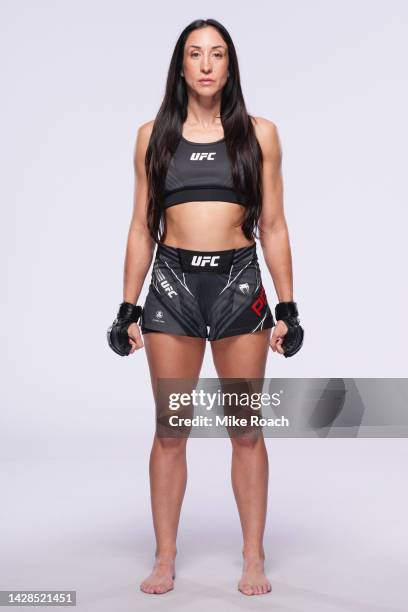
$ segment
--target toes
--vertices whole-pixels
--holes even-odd
[[[156,593],[161,594],[165,593],[170,590],[172,589],[172,585],[168,583],[162,583],[156,586]]]
[[[254,594],[253,588],[251,584],[247,583],[243,583],[238,587],[240,591],[247,595],[251,595]]]
[[[141,588],[142,591],[148,594],[162,593],[161,592],[161,591],[155,589],[160,589],[160,585],[144,584],[142,584],[140,588]]]
[[[150,594],[161,594],[165,593],[173,588],[173,583],[171,582],[153,583],[145,581],[141,583],[140,588],[143,592]]]
[[[249,595],[255,595],[264,594],[269,592],[273,589],[269,583],[265,584],[256,584],[244,583],[239,585],[238,589],[244,593],[244,594]]]

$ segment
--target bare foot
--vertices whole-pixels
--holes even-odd
[[[175,563],[174,558],[165,558],[157,557],[154,566],[152,573],[141,583],[140,588],[143,592],[151,594],[162,594],[174,588],[175,568]]]
[[[261,557],[244,557],[244,564],[242,576],[238,584],[238,590],[247,595],[254,595],[267,593],[272,590],[271,584],[264,574],[264,559]]]

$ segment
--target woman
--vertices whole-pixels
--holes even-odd
[[[193,21],[180,35],[171,60],[164,101],[155,120],[142,125],[138,131],[134,155],[136,180],[134,209],[128,236],[124,278],[124,300],[108,336],[111,346],[121,354],[132,353],[145,345],[155,398],[157,380],[161,378],[198,379],[207,339],[210,343],[215,367],[219,378],[263,378],[269,344],[274,352],[290,356],[299,350],[304,336],[292,296],[292,272],[289,240],[282,202],[281,151],[276,126],[270,120],[248,116],[242,95],[236,51],[229,34],[219,22],[209,19]],[[174,438],[158,437],[156,432],[150,458],[150,473],[153,519],[156,538],[156,553],[153,571],[140,586],[145,593],[164,593],[174,587],[177,528],[187,479],[186,456],[186,437]],[[272,588],[264,573],[263,536],[267,502],[268,458],[262,434],[250,443],[232,437],[232,483],[243,531],[243,572],[237,588],[246,595],[268,593]],[[263,251],[279,300],[274,321],[262,283],[254,239],[257,226]],[[149,290],[144,306],[135,306],[152,261],[155,243],[157,248]],[[144,344],[138,326],[139,315]]]

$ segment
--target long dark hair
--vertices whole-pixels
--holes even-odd
[[[185,80],[181,76],[185,43],[188,36],[193,30],[208,26],[212,26],[218,30],[228,47],[229,65],[229,77],[222,91],[220,116],[223,127],[227,152],[230,160],[234,189],[246,198],[245,215],[241,225],[243,233],[250,240],[257,236],[256,232],[262,205],[262,151],[256,138],[251,116],[247,112],[241,88],[238,60],[233,42],[226,28],[214,19],[192,21],[181,33],[175,46],[169,68],[164,98],[156,117],[146,154],[145,161],[148,185],[147,223],[151,237],[156,243],[165,239],[166,230],[163,209],[160,205],[164,197],[165,179],[169,163],[179,143],[182,132],[182,127],[186,119],[188,98]]]

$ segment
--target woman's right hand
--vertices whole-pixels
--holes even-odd
[[[133,322],[128,328],[129,343],[131,344],[131,349],[129,354],[133,354],[137,350],[143,347],[144,345],[142,338],[141,332],[138,323]]]

